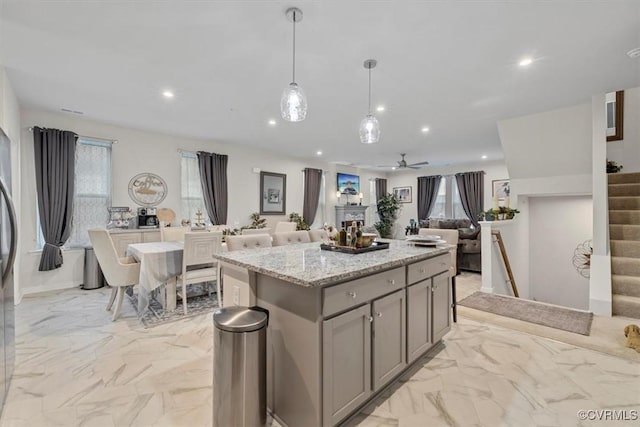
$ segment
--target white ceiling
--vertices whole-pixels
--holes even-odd
[[[640,85],[640,60],[627,57],[626,52],[640,46],[640,1],[469,2],[339,1],[308,2],[236,1],[4,1],[0,10],[0,54],[22,106],[57,111],[63,108],[85,112],[83,116],[126,126],[265,148],[301,158],[312,158],[319,149],[327,161],[344,160],[363,165],[391,164],[404,151],[410,164],[428,159],[435,165],[475,162],[484,154],[491,160],[503,158],[496,126],[496,120],[587,102],[596,93]],[[280,95],[291,79],[291,26],[283,12],[292,4],[303,9],[304,18],[297,28],[297,81],[306,92],[310,106],[306,122],[284,123],[279,114]],[[367,73],[362,64],[367,57],[379,60],[373,72],[373,100],[387,109],[377,115],[381,124],[381,142],[368,146],[359,143],[358,126],[367,109]],[[535,62],[525,70],[516,65],[523,56],[532,56]],[[176,92],[175,100],[162,99],[161,91],[168,88]],[[271,117],[279,120],[275,128],[266,124]],[[419,130],[425,125],[432,130],[426,135]]]

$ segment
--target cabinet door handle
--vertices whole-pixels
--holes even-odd
[[[389,284],[394,285],[395,285],[395,280],[393,279],[389,279],[388,282]]]
[[[380,318],[381,316],[382,318],[382,313],[380,312],[376,312],[376,316]]]
[[[369,316],[368,319],[370,323],[372,323],[374,319],[372,316]]]
[[[348,292],[347,294],[353,298],[355,299],[357,296],[356,292]]]
[[[424,268],[420,268],[419,271],[422,275],[423,274],[425,273],[425,269]]]

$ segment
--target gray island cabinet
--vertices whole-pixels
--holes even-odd
[[[268,407],[275,418],[284,426],[333,426],[345,421],[391,383],[414,362],[440,341],[450,328],[450,255],[447,247],[429,248],[414,247],[402,241],[391,241],[390,249],[355,255],[321,251],[318,243],[302,244],[217,254],[220,261],[225,305],[259,305],[269,311],[267,369]]]

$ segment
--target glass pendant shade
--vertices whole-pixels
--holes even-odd
[[[290,122],[297,122],[302,121],[306,118],[307,110],[307,102],[306,97],[302,89],[297,84],[292,82],[283,92],[281,99],[281,114],[283,119]]]
[[[370,144],[378,142],[380,137],[380,128],[378,120],[372,114],[368,114],[361,122],[359,131],[360,137],[361,142],[365,144]]]

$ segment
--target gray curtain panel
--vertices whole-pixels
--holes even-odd
[[[484,171],[472,172],[458,173],[455,175],[463,209],[474,226],[479,228],[479,214],[483,211],[484,191]]]
[[[303,210],[303,218],[309,226],[314,222],[319,202],[319,197],[321,188],[323,171],[319,169],[305,168],[304,171],[304,187]]]
[[[427,220],[435,204],[437,197],[438,191],[442,177],[441,175],[435,175],[431,176],[418,177],[417,189],[418,193],[417,199],[418,215],[418,220]]]
[[[376,200],[378,200],[387,194],[387,180],[385,179],[380,178],[376,178],[375,182],[376,186]]]
[[[49,129],[33,127],[37,195],[40,223],[45,242],[38,271],[47,271],[59,268],[63,263],[62,252],[60,248],[67,240],[71,234],[75,177],[75,156],[77,136],[74,132],[55,129]]]
[[[227,220],[228,202],[228,189],[227,172],[228,156],[219,154],[204,152],[197,152],[199,172],[205,206],[211,222],[215,225],[222,224],[226,224]]]

